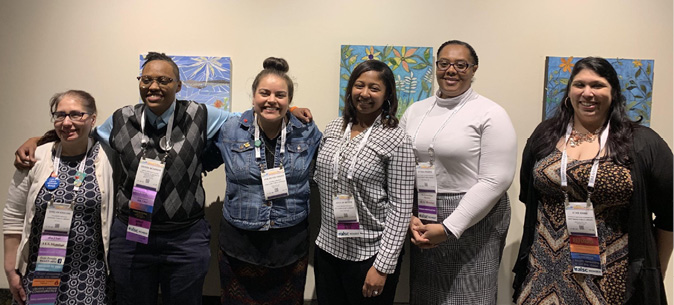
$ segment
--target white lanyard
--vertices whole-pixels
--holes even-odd
[[[169,151],[172,149],[171,135],[172,131],[175,114],[175,109],[174,112],[170,117],[167,124],[166,135],[160,139],[159,143],[159,147],[166,152],[166,153],[163,159],[165,161]],[[144,108],[141,115],[141,123],[140,121],[141,127],[142,137],[141,143],[144,157],[146,146],[149,141],[148,137],[145,135],[144,130],[146,119],[145,112],[145,108]]]
[[[453,116],[469,101],[474,99],[478,96],[475,92],[471,92],[471,94],[464,96],[458,105],[454,109],[446,119],[439,129],[437,129],[433,137],[429,146],[428,151],[430,158],[430,163],[433,164],[434,160],[434,143],[437,136],[441,130],[443,130],[446,125]],[[416,130],[412,139],[412,143],[413,149],[417,158],[417,164],[418,162],[418,156],[416,144],[416,139],[421,126],[423,122],[427,116],[433,109],[437,105],[437,96],[436,100],[430,108],[424,115],[417,126]]]
[[[261,161],[261,154],[260,145],[262,141],[260,138],[260,128],[257,119],[257,113],[254,113],[254,123],[255,127],[254,131],[255,139],[255,156],[257,161],[259,162]],[[285,146],[287,137],[285,117],[282,122],[281,131],[280,130],[281,136],[280,161],[280,167],[283,168],[283,159],[285,152]],[[261,169],[263,166],[260,162]],[[266,167],[266,163],[264,166]]]
[[[333,157],[333,180],[337,182],[339,181],[339,161],[341,152],[345,149],[351,139],[351,135],[352,123],[348,123],[343,135],[341,143],[341,148],[337,151],[335,153]],[[357,151],[353,155],[351,159],[351,163],[347,173],[347,177],[349,180],[353,179],[353,174],[355,170],[355,166],[358,155],[365,146],[374,127],[382,118],[378,117],[375,121],[367,130],[363,138],[359,144]]]
[[[609,133],[609,124],[607,124],[605,128],[601,133],[599,140],[600,147],[598,152],[594,159],[590,174],[588,185],[589,192],[588,193],[588,204],[590,201],[591,190],[595,187],[594,186],[598,169],[599,160],[601,153],[604,148],[606,144]],[[568,158],[566,146],[567,146],[573,127],[572,123],[568,122],[567,128],[561,162],[560,173],[561,185],[565,195],[566,202],[568,202],[567,185],[568,187],[567,177],[566,175]]]
[[[62,150],[62,143],[59,143],[58,147],[57,147],[53,163],[54,167],[54,174],[58,177],[60,165],[60,161]],[[79,173],[84,173],[84,169],[88,153],[91,148],[93,144],[92,139],[88,139],[87,149],[82,160],[78,166],[77,171]],[[73,191],[76,193],[80,188],[81,184],[74,183]]]

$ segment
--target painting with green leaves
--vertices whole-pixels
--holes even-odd
[[[394,73],[399,104],[397,115],[399,119],[410,104],[422,100],[432,95],[433,73],[433,52],[432,47],[392,46],[343,45],[342,44],[340,56],[340,83],[339,114],[341,115],[344,108],[344,97],[347,84],[352,71],[361,62],[372,59],[380,60],[388,65]]]
[[[617,72],[621,85],[623,95],[626,101],[626,108],[628,115],[632,120],[637,121],[646,126],[650,125],[653,86],[653,70],[654,60],[636,59],[605,58],[610,62]],[[583,57],[546,57],[545,89],[544,100],[543,115],[544,119],[552,117],[563,98],[570,74],[574,66]]]
[[[231,111],[231,59],[227,57],[193,56],[181,56],[169,55],[179,68],[180,78],[182,82],[182,87],[181,91],[177,93],[176,98],[183,100],[190,100],[209,105],[229,111]],[[145,60],[144,55],[140,55],[141,73],[142,71],[142,65]]]

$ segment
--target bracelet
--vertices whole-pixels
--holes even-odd
[[[293,106],[289,108],[289,111],[292,112],[299,107],[295,106]]]

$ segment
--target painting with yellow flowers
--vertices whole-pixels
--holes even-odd
[[[182,90],[177,94],[176,98],[182,100],[190,100],[210,105],[224,110],[231,111],[231,59],[227,57],[193,56],[179,56],[169,55],[179,67],[180,75],[180,79],[182,82]],[[144,61],[144,55],[140,55],[140,66]]]
[[[396,84],[396,91],[399,103],[397,114],[399,119],[410,104],[431,96],[433,80],[433,52],[432,47],[398,46],[346,45],[342,45],[340,55],[340,83],[339,114],[341,115],[343,110],[345,89],[352,71],[361,62],[372,59],[380,60],[388,65],[394,73]]]
[[[639,121],[641,125],[650,126],[653,85],[653,70],[654,60],[638,59],[606,58],[616,70],[621,84],[622,92],[626,102],[626,109],[630,118],[634,121]],[[546,57],[545,90],[543,113],[544,119],[552,117],[557,109],[559,104],[563,98],[570,74],[576,62],[583,58],[581,57]]]

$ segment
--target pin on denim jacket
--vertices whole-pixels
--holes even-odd
[[[264,197],[259,163],[266,165],[265,144],[260,145],[261,159],[257,161],[255,157],[254,116],[253,110],[248,110],[237,119],[233,118],[226,121],[223,125],[216,145],[220,151],[225,164],[226,178],[227,185],[223,208],[223,217],[231,224],[240,229],[265,231],[271,228],[281,228],[293,226],[307,218],[309,211],[311,164],[321,140],[322,134],[313,122],[306,124],[289,114],[285,117],[288,121],[285,132],[287,133],[286,146],[286,151],[282,160],[288,186],[289,196],[267,201]],[[279,167],[281,142],[279,137],[275,151],[275,167]]]

